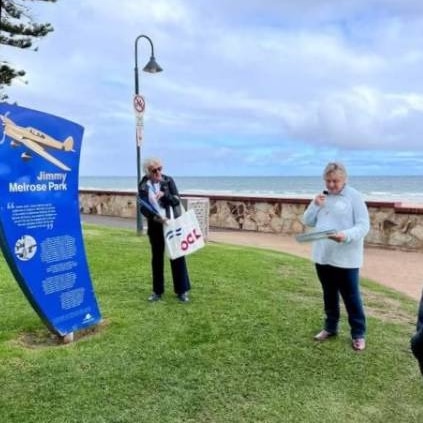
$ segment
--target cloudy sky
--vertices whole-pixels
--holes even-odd
[[[163,159],[167,173],[177,176],[238,175],[318,175],[327,161],[342,160],[353,175],[423,174],[423,2],[419,0],[233,0],[58,0],[58,3],[29,2],[36,21],[52,23],[56,30],[38,43],[38,53],[2,47],[1,56],[26,71],[27,84],[17,82],[8,91],[10,99],[24,106],[64,117],[85,126],[80,172],[84,176],[111,175],[131,176],[136,174],[135,116],[133,110],[135,42],[137,35],[146,34],[153,40],[156,59],[164,71],[155,75],[140,71],[150,58],[150,45],[143,37],[138,41],[139,89],[146,99],[144,136],[141,157],[158,156]]]

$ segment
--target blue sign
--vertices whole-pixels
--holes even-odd
[[[101,317],[90,277],[83,240],[79,209],[78,184],[79,159],[83,132],[82,126],[59,117],[6,103],[0,103],[0,243],[3,254],[15,278],[32,306],[50,330],[62,336],[98,323]]]

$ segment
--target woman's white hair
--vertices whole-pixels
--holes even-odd
[[[160,159],[156,157],[151,157],[146,159],[145,159],[142,167],[145,174],[148,174],[151,168],[158,167],[162,166],[162,163]]]
[[[344,176],[345,180],[347,177],[347,172],[345,167],[342,163],[338,162],[329,162],[326,166],[323,173],[323,178],[325,178],[330,174],[335,172],[340,174]]]

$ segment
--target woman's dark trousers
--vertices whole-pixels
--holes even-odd
[[[163,233],[163,228],[162,224],[149,219],[148,224],[148,236],[150,241],[152,258],[151,262],[152,266],[153,280],[153,291],[158,295],[162,295],[164,292],[164,265],[165,247]],[[182,294],[190,290],[190,282],[186,265],[185,256],[171,261],[170,260],[174,291],[178,295]]]
[[[331,333],[337,333],[340,314],[339,294],[341,295],[347,311],[351,334],[352,339],[364,338],[366,330],[366,320],[363,308],[359,286],[359,268],[352,269],[333,267],[335,266],[316,264],[316,270],[323,289],[323,293],[324,307],[326,316],[325,323],[325,330]]]

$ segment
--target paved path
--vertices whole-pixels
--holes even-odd
[[[365,249],[364,265],[361,271],[362,276],[403,293],[415,299],[419,299],[423,285],[423,252],[407,252],[369,247]],[[209,234],[209,241],[214,242],[250,246],[269,249],[288,253],[305,258],[310,258],[310,244],[298,244],[293,237],[284,235],[230,230],[211,230]],[[90,215],[82,215],[83,222],[107,226],[121,227],[136,230],[136,221],[132,219]]]

